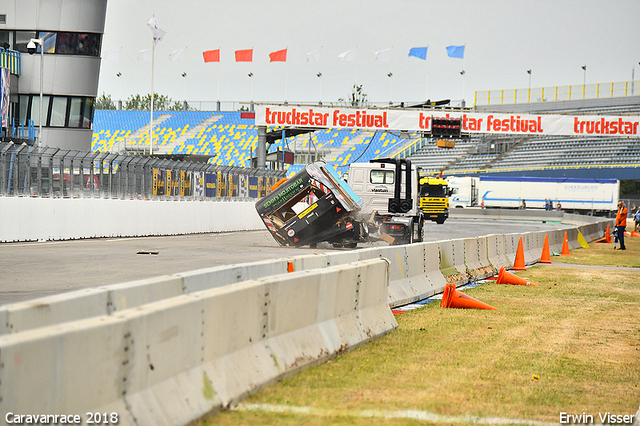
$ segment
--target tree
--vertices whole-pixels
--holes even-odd
[[[154,94],[154,111],[184,111],[184,104],[180,101],[175,101],[165,95]],[[151,102],[151,94],[147,94],[143,96],[136,94],[128,98],[123,109],[129,110],[146,111],[150,110]],[[195,110],[193,109],[187,105],[187,110]]]
[[[358,85],[354,84],[352,88],[352,92],[347,101],[351,106],[368,106],[367,96],[362,89],[362,85]],[[345,98],[339,98],[339,102],[345,102]]]
[[[116,108],[115,104],[114,103],[111,98],[111,95],[106,95],[104,91],[103,94],[99,96],[96,100],[95,105],[95,109],[100,110],[115,110]]]

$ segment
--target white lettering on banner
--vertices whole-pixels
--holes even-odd
[[[324,128],[356,128],[376,130],[431,132],[433,118],[459,118],[461,122],[461,132],[467,134],[520,134],[564,136],[597,135],[638,136],[640,116],[576,116],[552,114],[535,115],[531,114],[475,113],[433,111],[425,110],[336,108],[328,107],[307,107],[271,106],[259,105],[255,108],[256,114],[255,125]]]

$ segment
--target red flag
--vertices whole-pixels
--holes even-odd
[[[253,49],[249,49],[245,50],[239,50],[235,51],[235,54],[236,62],[252,62],[252,59]]]
[[[217,50],[211,50],[203,52],[204,61],[205,63],[212,62],[220,62],[220,49],[215,49]]]
[[[273,52],[269,54],[270,60],[270,62],[274,62],[278,61],[282,62],[286,62],[287,49],[283,49],[285,50],[281,50]]]

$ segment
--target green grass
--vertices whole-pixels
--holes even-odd
[[[558,422],[560,412],[592,414],[596,420],[598,413],[635,414],[640,399],[640,271],[546,266],[539,265],[518,273],[539,287],[486,284],[464,292],[495,307],[500,311],[442,309],[437,302],[397,316],[399,327],[396,331],[317,367],[306,370],[248,398],[245,404],[269,404],[291,408],[283,413],[235,411],[222,412],[206,421],[205,425],[321,425],[407,425],[424,424],[417,420],[398,418],[361,418],[362,410],[418,410],[441,415],[494,417]],[[590,249],[571,250],[571,256],[553,257],[552,261],[590,262],[616,266],[638,265],[640,239],[629,238],[626,251],[614,251],[610,244],[592,244]],[[295,413],[295,407],[314,409],[314,413]],[[451,424],[436,419],[435,423]]]
[[[590,249],[575,249],[570,251],[570,256],[552,257],[551,261],[589,265],[632,267],[640,268],[640,238],[625,236],[625,243],[627,250],[623,251],[613,249],[613,243],[589,243]],[[617,248],[621,247],[618,243]]]

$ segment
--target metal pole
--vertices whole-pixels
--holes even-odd
[[[154,101],[154,67],[155,45],[155,40],[153,40],[152,51],[152,58],[151,81],[151,95],[150,118],[149,129],[150,141],[150,155],[154,154],[153,153],[153,123]]]
[[[258,142],[256,150],[257,165],[256,168],[261,169],[266,169],[266,126],[258,126]]]
[[[43,78],[44,56],[44,46],[43,39],[39,39],[39,42],[41,50],[40,78],[40,114],[39,127],[38,146],[43,146],[42,141],[43,135],[42,131],[43,127],[42,123],[43,121]]]

